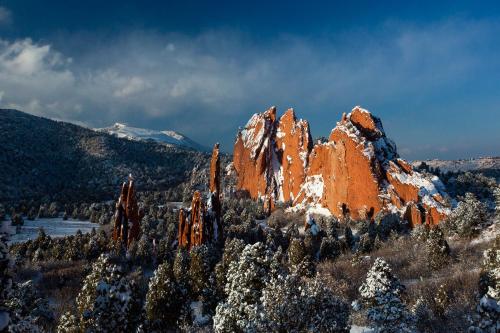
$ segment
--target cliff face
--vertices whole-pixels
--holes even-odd
[[[237,188],[247,191],[253,198],[262,197],[266,195],[276,201],[293,201],[298,194],[305,179],[309,153],[312,148],[312,141],[308,121],[296,119],[293,109],[289,109],[281,118],[276,119],[276,108],[273,107],[261,114],[254,114],[243,130],[239,131],[234,148],[233,164],[238,176]]]
[[[238,134],[234,148],[234,166],[238,179],[238,189],[248,192],[252,198],[270,198],[274,201],[291,201],[298,207],[314,206],[328,209],[330,213],[339,217],[348,215],[355,219],[367,218],[371,219],[382,210],[399,212],[413,225],[424,223],[436,224],[449,213],[444,200],[445,194],[441,183],[438,178],[426,179],[398,156],[395,144],[386,136],[380,119],[360,107],[355,107],[349,115],[344,114],[331,133],[328,142],[313,145],[307,121],[297,120],[292,109],[288,110],[278,121],[276,117],[276,109],[272,108],[261,114],[255,114]]]

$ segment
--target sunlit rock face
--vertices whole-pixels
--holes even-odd
[[[416,171],[405,161],[399,158],[395,144],[386,137],[381,121],[366,110],[356,106],[349,114],[344,114],[331,133],[327,142],[312,144],[308,121],[296,119],[293,109],[288,110],[280,119],[276,118],[276,107],[263,113],[254,114],[245,127],[238,132],[234,148],[234,167],[238,178],[237,186],[239,190],[247,192],[252,198],[261,198],[267,203],[270,197],[273,201],[290,201],[298,208],[314,207],[328,210],[331,214],[340,217],[349,215],[352,219],[373,219],[375,215],[382,211],[399,212],[412,226],[423,223],[436,224],[450,212],[444,200],[446,196],[442,184],[437,177],[428,179]]]
[[[178,239],[179,246],[190,249],[195,246],[199,246],[208,242],[218,242],[222,240],[221,205],[220,195],[221,187],[221,177],[219,149],[219,144],[214,145],[210,166],[209,192],[206,201],[203,200],[201,192],[197,191],[194,192],[190,208],[187,210],[181,208],[179,212]]]
[[[308,122],[304,120],[297,120],[293,109],[289,109],[281,118],[276,119],[276,108],[272,107],[264,113],[254,114],[245,127],[239,131],[234,148],[234,157],[233,164],[238,176],[238,188],[246,191],[254,198],[261,197],[267,194],[272,200],[281,201],[293,201],[297,196],[305,179],[309,153],[312,148],[312,141]]]

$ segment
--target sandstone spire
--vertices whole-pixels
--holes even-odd
[[[327,143],[318,143],[313,146],[307,121],[297,120],[291,108],[277,121],[276,110],[274,107],[261,114],[254,114],[244,128],[238,133],[234,148],[233,162],[237,177],[237,189],[246,192],[253,198],[261,198],[267,203],[270,198],[277,201],[292,201],[295,206],[304,207],[313,206],[324,209],[339,217],[348,215],[355,219],[372,219],[379,212],[384,210],[397,211],[413,225],[423,223],[436,224],[450,212],[444,201],[445,194],[442,184],[437,177],[430,179],[413,170],[408,163],[399,158],[395,144],[386,136],[380,119],[360,107],[355,107],[350,114],[343,114],[341,120],[332,131]]]

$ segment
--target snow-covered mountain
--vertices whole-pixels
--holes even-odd
[[[453,171],[451,172],[464,171],[487,170],[500,170],[500,157],[482,157],[478,158],[465,159],[453,160],[442,160],[436,159],[421,161],[413,161],[412,165],[416,167],[420,165],[423,161],[429,166],[433,168],[439,168],[442,172]]]
[[[170,130],[165,130],[163,131],[132,127],[122,123],[116,123],[112,126],[95,130],[114,135],[120,138],[125,138],[131,140],[151,140],[165,144],[175,146],[185,147],[201,151],[206,151],[209,149],[201,145],[180,133]]]

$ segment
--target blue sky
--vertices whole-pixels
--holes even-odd
[[[463,158],[500,154],[500,7],[493,2],[438,2],[369,1],[351,2],[317,1],[312,4],[295,1],[192,1],[172,2],[134,1],[0,1],[0,106],[15,108],[39,115],[100,128],[119,121],[140,127],[177,130],[208,146],[219,140],[224,150],[230,151],[238,126],[243,126],[252,114],[276,105],[281,112],[292,106],[299,117],[309,120],[313,136],[328,135],[342,114],[358,104],[382,118],[387,134],[397,143],[401,156],[410,159],[437,158]]]

